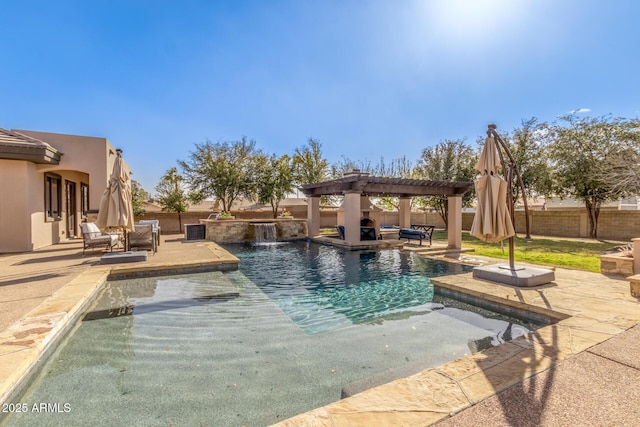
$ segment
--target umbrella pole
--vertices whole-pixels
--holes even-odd
[[[514,164],[511,162],[507,173],[509,193],[507,197],[509,205],[508,208],[513,224],[515,230],[515,210],[513,192],[512,194]],[[511,236],[509,239],[509,269],[513,272],[515,269],[514,253],[515,251],[515,236]]]
[[[513,172],[515,172],[521,191],[524,203],[526,226],[526,234],[527,238],[530,238],[529,233],[528,208],[523,184],[514,158],[507,145],[497,133],[496,130],[497,126],[494,124],[489,124],[488,127],[487,134],[494,137],[505,152],[508,157],[510,162],[507,175],[509,192],[507,197],[509,205],[508,208],[511,215],[514,227],[515,229],[515,213],[513,195]],[[515,270],[514,252],[515,250],[515,236],[509,237],[509,267],[511,271]],[[505,167],[502,152],[498,150],[503,166],[503,170],[507,170]]]
[[[513,236],[509,238],[509,266],[510,270],[515,270],[514,253],[514,242],[515,238]]]
[[[496,131],[497,126],[494,124],[489,124],[487,132],[488,136],[493,136],[505,152],[509,159],[515,173],[522,196],[525,213],[525,217],[526,239],[531,239],[530,232],[530,228],[528,204],[524,186],[520,173],[514,158],[508,147]],[[512,219],[515,227],[515,214]],[[502,154],[499,149],[499,154],[502,160]],[[511,206],[511,210],[513,211],[513,206]],[[503,162],[503,169],[504,167],[504,160]]]

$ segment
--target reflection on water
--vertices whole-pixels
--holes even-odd
[[[431,277],[470,271],[470,267],[420,257],[411,252],[397,250],[367,251],[351,251],[336,247],[304,242],[290,242],[274,247],[267,247],[251,245],[228,245],[227,248],[241,260],[239,268],[248,277],[267,295],[308,335],[363,323],[378,323],[382,320],[427,313],[434,309],[443,308],[441,304],[434,305],[434,288],[430,281]]]

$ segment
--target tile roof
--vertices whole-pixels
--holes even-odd
[[[17,132],[4,129],[0,128],[0,144],[5,145],[32,146],[42,146],[54,148],[47,143],[38,139],[30,137],[26,135]]]
[[[59,164],[60,158],[62,153],[46,142],[17,132],[0,128],[0,159],[19,160],[29,161],[42,164]]]

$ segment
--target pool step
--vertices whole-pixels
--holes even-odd
[[[390,368],[383,372],[370,377],[352,382],[343,387],[341,391],[341,399],[349,397],[367,390],[387,383],[399,379],[408,377],[418,373],[424,370],[432,367],[432,361],[424,360],[418,360],[396,368]]]
[[[84,315],[83,320],[95,320],[130,315],[135,314],[207,304],[229,301],[239,296],[239,288],[230,281],[222,271],[207,272],[207,283],[198,283],[192,290],[191,295],[185,296],[177,294],[160,294],[164,297],[156,297],[156,291],[158,284],[158,278],[139,279],[135,285],[131,282],[114,282],[115,286],[107,286],[95,302],[93,307]]]
[[[445,247],[427,247],[411,246],[407,247],[406,244],[402,249],[407,250],[420,254],[427,255],[458,255],[462,253],[474,252],[474,248],[449,249]]]

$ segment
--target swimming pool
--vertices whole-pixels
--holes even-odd
[[[434,289],[429,278],[449,274],[456,274],[471,271],[471,267],[424,258],[411,253],[397,250],[374,250],[352,251],[331,246],[299,242],[286,243],[244,244],[226,245],[227,249],[240,259],[240,270],[290,317],[293,322],[307,334],[314,334],[354,325],[381,321],[400,315],[404,316],[415,314],[414,307],[420,312],[427,305],[430,310],[443,308],[434,297]],[[449,307],[454,301],[448,300]],[[469,310],[475,307],[465,306]]]
[[[45,364],[40,375],[21,398],[21,402],[58,402],[70,412],[16,414],[6,422],[10,426],[83,425],[268,425],[339,399],[342,387],[404,366],[416,371],[438,365],[521,334],[534,326],[435,295],[427,277],[464,272],[463,266],[424,259],[409,252],[391,250],[376,252],[351,251],[303,242],[274,245],[232,245],[225,247],[241,259],[239,271],[204,273],[109,282],[83,320]]]

